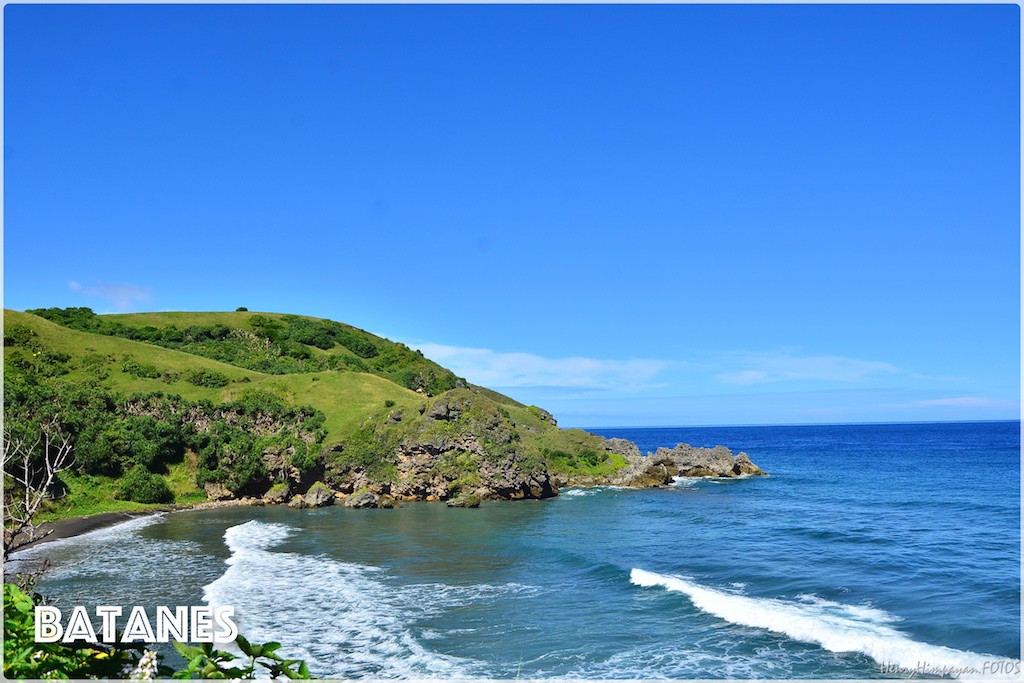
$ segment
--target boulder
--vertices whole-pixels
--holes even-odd
[[[462,413],[469,407],[468,402],[455,397],[447,396],[442,396],[431,406],[426,411],[426,417],[431,420],[452,421],[457,420]]]
[[[288,507],[294,509],[303,509],[309,507],[302,495],[297,495],[292,498],[288,504]]]
[[[460,508],[479,508],[481,501],[479,497],[473,494],[463,494],[447,502],[447,507]]]
[[[370,491],[363,490],[348,496],[344,503],[345,507],[358,509],[365,508],[373,508],[377,507],[378,501],[378,496]]]
[[[203,486],[209,500],[217,501],[234,499],[235,495],[222,484],[214,482],[208,482]]]
[[[333,505],[335,501],[335,497],[333,491],[320,481],[316,481],[310,488],[304,496],[306,504],[310,507],[321,507]]]
[[[291,495],[290,488],[287,482],[281,482],[274,485],[264,494],[263,499],[269,504],[282,504],[287,503]]]

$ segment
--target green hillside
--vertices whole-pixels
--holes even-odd
[[[204,500],[212,487],[229,495],[258,495],[282,482],[299,491],[320,478],[339,491],[364,487],[407,498],[445,499],[477,489],[501,497],[536,496],[534,483],[555,472],[604,474],[624,465],[623,459],[602,449],[603,439],[578,430],[559,430],[548,413],[469,383],[409,348],[342,323],[300,316],[252,312],[95,315],[90,309],[43,309],[24,313],[4,310],[5,426],[12,433],[34,434],[50,421],[75,438],[76,468],[60,477],[69,494],[50,505],[48,515],[59,516]]]

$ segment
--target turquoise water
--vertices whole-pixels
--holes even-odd
[[[281,640],[284,652],[308,660],[315,675],[339,677],[640,678],[879,678],[882,665],[983,668],[985,662],[1020,658],[1020,535],[1019,422],[953,424],[598,430],[637,441],[643,451],[680,442],[745,450],[771,477],[723,481],[694,479],[667,490],[569,489],[553,500],[485,504],[477,510],[449,509],[440,504],[419,503],[392,510],[229,508],[140,519],[76,539],[37,546],[25,556],[49,556],[56,564],[41,588],[62,604],[235,605],[242,631],[253,638]]]

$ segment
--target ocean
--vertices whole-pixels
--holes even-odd
[[[488,502],[478,509],[450,509],[438,503],[414,503],[395,510],[228,508],[145,517],[83,536],[36,546],[19,555],[24,559],[50,558],[54,565],[39,588],[59,605],[234,605],[241,630],[251,641],[279,640],[282,655],[305,658],[315,676],[353,678],[905,678],[909,669],[932,673],[991,668],[991,662],[1020,659],[1020,422],[869,425],[604,429],[594,432],[634,440],[644,452],[681,442],[746,451],[771,477],[728,480],[694,479],[660,490],[570,488],[548,501]]]

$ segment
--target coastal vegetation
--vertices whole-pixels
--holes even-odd
[[[118,510],[135,510],[214,499],[259,498],[273,491],[282,502],[320,480],[345,495],[364,489],[386,498],[444,500],[470,495],[483,498],[545,497],[557,491],[549,475],[607,475],[626,465],[626,459],[603,448],[603,439],[579,430],[560,430],[551,414],[468,382],[408,347],[339,322],[293,315],[248,312],[99,315],[87,308],[47,309],[26,312],[4,311],[5,434],[30,440],[49,428],[69,439],[74,463],[59,473],[36,517],[41,520]],[[14,496],[20,487],[9,481]]]

